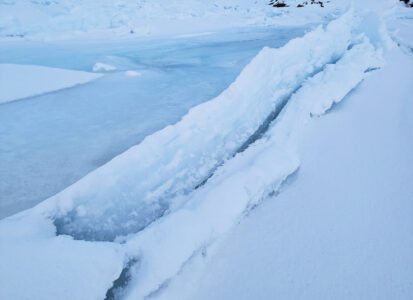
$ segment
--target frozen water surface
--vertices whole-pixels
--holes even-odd
[[[264,46],[277,47],[284,45],[287,41],[304,33],[304,28],[255,29],[234,30],[193,37],[180,38],[112,41],[32,42],[3,42],[0,51],[0,63],[28,64],[87,71],[91,72],[96,62],[113,66],[115,70],[105,71],[105,76],[87,84],[0,105],[0,218],[34,205],[63,189],[132,146],[137,144],[146,136],[170,124],[177,122],[191,107],[217,96],[232,82],[242,69]]]

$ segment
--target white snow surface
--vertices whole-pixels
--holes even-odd
[[[0,228],[0,299],[88,299],[104,299],[107,290],[111,287],[114,280],[118,278],[123,268],[124,260],[124,255],[119,245],[112,243],[94,243],[74,240],[68,236],[55,236],[56,229],[51,220],[45,218],[40,215],[22,213],[2,221]]]
[[[29,65],[5,64],[0,64],[0,104],[49,92],[51,92],[66,88],[72,87],[79,84],[83,84],[102,76],[101,74],[97,74],[86,72],[41,66]]]
[[[263,299],[279,297],[299,299],[342,298],[407,299],[412,292],[413,240],[411,214],[413,192],[408,182],[412,175],[411,91],[412,58],[393,48],[378,11],[361,12],[350,10],[343,16],[278,49],[264,48],[220,96],[191,110],[181,121],[154,134],[65,190],[31,209],[0,221],[0,299],[102,299],[129,261],[135,261],[128,272],[130,279],[126,286],[118,288],[115,297],[128,299]],[[75,240],[66,234],[89,240],[116,240],[112,242]],[[288,177],[291,184],[281,187]],[[335,105],[345,98],[344,106]]]

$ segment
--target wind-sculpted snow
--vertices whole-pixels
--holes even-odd
[[[285,103],[286,99],[311,75],[319,71],[328,63],[340,58],[352,42],[352,14],[349,13],[324,28],[320,27],[301,38],[290,41],[287,45],[279,49],[264,48],[245,68],[234,82],[218,97],[194,108],[179,122],[148,137],[140,144],[130,149],[49,200],[51,202],[63,203],[69,207],[59,211],[57,220],[58,232],[72,235],[77,239],[100,240],[112,240],[117,236],[137,232],[168,211],[180,205],[180,196],[185,195],[209,177],[216,168],[234,155],[241,146],[252,136],[271,113]]]

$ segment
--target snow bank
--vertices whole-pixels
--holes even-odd
[[[101,74],[95,74],[86,72],[54,68],[41,66],[8,64],[0,64],[0,103],[3,103],[58,90],[65,88],[72,87],[79,84],[83,84],[102,76]]]
[[[367,75],[366,71],[382,65],[381,51],[377,51],[366,37],[362,42],[356,45],[334,64],[328,64],[323,71],[308,79],[298,91],[291,98],[283,111],[265,137],[221,167],[205,186],[189,195],[185,206],[176,212],[160,220],[130,239],[127,244],[127,251],[140,255],[140,265],[136,268],[127,299],[143,299],[166,286],[175,275],[179,273],[185,264],[196,256],[200,255],[233,227],[247,210],[278,189],[281,183],[298,168],[299,162],[294,149],[303,127],[310,119],[311,113],[323,113],[335,103],[340,101]]]
[[[123,269],[124,255],[119,245],[111,243],[95,243],[80,241],[75,241],[69,236],[56,236],[52,221],[41,216],[30,212],[21,214],[2,220],[0,227],[0,299],[7,299],[97,299],[104,299],[107,290],[112,286],[112,282],[117,278]]]
[[[174,126],[170,126],[146,138],[141,144],[130,149],[49,200],[48,202],[58,204],[58,218],[56,222],[59,232],[73,235],[77,238],[106,240],[140,230],[174,206],[179,205],[179,196],[185,194],[204,182],[216,168],[232,157],[259,129],[268,117],[283,106],[287,98],[303,83],[307,77],[321,70],[324,65],[340,58],[352,42],[352,24],[354,23],[352,13],[349,13],[324,28],[320,27],[301,38],[290,41],[287,45],[279,49],[264,48],[245,68],[234,82],[219,96],[190,110],[188,114]],[[59,208],[59,203],[64,203],[65,209]]]

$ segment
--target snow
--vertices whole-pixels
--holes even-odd
[[[80,71],[68,70],[41,66],[29,65],[5,64],[0,64],[0,104],[24,98],[31,97],[45,93],[55,91],[66,88],[72,87],[79,84],[83,84],[96,79],[102,76],[101,74],[96,74]]]
[[[216,98],[191,109],[179,122],[145,138],[142,142],[93,172],[49,200],[58,203],[62,201],[73,203],[73,208],[58,218],[57,223],[60,232],[74,235],[79,238],[110,240],[119,235],[123,235],[138,231],[180,202],[175,199],[201,184],[215,169],[233,156],[261,126],[269,115],[281,107],[289,95],[297,89],[308,76],[320,70],[324,65],[341,57],[351,43],[352,15],[350,13],[328,25],[326,29],[319,27],[302,38],[292,40],[285,46],[279,49],[264,48],[243,70],[234,82]],[[80,204],[86,210],[86,214],[80,215],[75,211]]]
[[[277,9],[269,6],[267,0],[225,0],[215,1],[189,0],[171,1],[167,2],[159,0],[116,0],[86,1],[78,0],[66,1],[62,0],[44,1],[18,0],[8,0],[0,3],[0,38],[8,39],[54,40],[58,39],[79,38],[83,39],[96,38],[108,39],[119,38],[132,38],[150,36],[195,35],[234,27],[279,25],[295,26],[313,23],[320,23],[339,13],[347,4],[336,3],[332,5],[326,4],[324,10],[317,5],[308,6],[304,9],[293,7],[285,9]]]
[[[158,299],[187,299],[265,299],[278,297],[282,299],[357,299],[410,299],[413,289],[412,279],[413,273],[413,224],[411,216],[413,190],[409,181],[413,174],[412,138],[411,134],[412,120],[407,115],[412,109],[410,77],[413,69],[413,60],[396,50],[387,56],[388,63],[382,70],[376,71],[325,116],[313,119],[308,123],[298,148],[301,159],[300,171],[281,189],[279,194],[267,198],[229,233],[218,247],[205,256],[186,264],[186,271],[182,271],[178,277],[171,280],[168,287]]]
[[[365,71],[375,67],[380,67],[382,63],[381,53],[365,38],[361,43],[354,46],[335,64],[328,64],[323,71],[308,79],[298,91],[293,95],[269,132],[264,138],[222,166],[204,187],[192,193],[183,208],[159,221],[130,239],[127,243],[127,249],[133,254],[139,248],[140,263],[125,299],[143,299],[152,294],[161,294],[172,278],[181,272],[183,267],[196,256],[201,256],[215,242],[224,236],[240,219],[244,213],[278,190],[282,182],[299,167],[299,160],[295,152],[296,143],[303,131],[304,126],[310,121],[310,115],[315,112],[322,113],[334,103],[340,101],[368,75]],[[173,296],[166,292],[165,299],[179,298],[180,294]],[[319,97],[312,97],[315,93]]]
[[[112,71],[116,70],[116,67],[111,65],[98,62],[93,66],[93,72],[106,71]]]
[[[103,299],[107,291],[123,269],[124,255],[119,245],[108,243],[93,243],[73,240],[70,236],[55,236],[55,228],[51,220],[35,214],[24,213],[2,220],[0,228],[0,299],[63,299]]]
[[[119,83],[128,82],[128,87],[146,88],[153,100],[166,93],[159,81],[146,80],[175,72],[186,74],[182,83],[176,75],[170,82],[179,90],[187,86],[180,99],[197,95],[187,79],[198,75],[202,81],[221,67],[236,66],[243,69],[230,85],[221,89],[207,102],[201,101],[175,124],[149,135],[139,144],[122,153],[70,186],[31,209],[0,221],[0,299],[101,299],[112,293],[116,299],[266,299],[271,298],[408,299],[413,291],[413,239],[412,198],[413,154],[411,83],[413,64],[408,37],[398,31],[404,13],[392,4],[370,6],[365,1],[324,26],[320,26],[279,48],[265,47],[248,63],[233,61],[240,44],[233,38],[233,47],[217,59],[207,73],[193,71],[205,53],[214,52],[217,46],[183,50],[186,44],[197,39],[214,39],[213,35],[198,35],[161,42],[158,49],[182,45],[177,56],[161,54],[141,58],[138,63],[129,56],[102,55],[103,60],[86,51],[78,66],[89,70],[97,61],[116,67],[99,81],[84,86],[83,98],[99,104],[99,98],[92,97],[98,90],[117,101],[124,99]],[[90,17],[92,2],[72,3],[70,15],[59,10],[70,7],[55,1],[19,2],[11,0],[9,10],[21,8],[23,13],[4,27],[12,32],[19,28],[35,39],[57,34],[41,26],[56,24],[55,30],[73,37],[73,26],[65,29],[62,18],[73,21],[81,15]],[[125,10],[130,10],[129,1],[105,2],[94,16],[80,27],[87,34],[125,30],[133,23],[125,22]],[[164,8],[178,19],[168,34],[195,17],[202,21],[221,18],[216,10],[212,15],[210,3],[186,1]],[[0,106],[4,117],[39,105],[50,114],[51,103],[40,97]],[[51,17],[28,26],[24,10],[40,4],[33,16],[35,20],[46,11]],[[288,8],[279,12],[289,20],[308,21],[304,13]],[[244,15],[242,6],[252,3],[247,0],[230,9],[228,24]],[[87,118],[93,120],[113,120],[109,128],[125,119],[127,109],[122,106],[118,117]],[[109,27],[96,21],[115,11],[123,11]],[[139,3],[144,12],[150,7],[164,17],[162,8],[155,2],[147,7],[144,1]],[[331,19],[337,5],[313,19]],[[46,60],[49,64],[72,63],[59,59],[59,55]],[[88,102],[79,109],[93,116],[93,106]],[[25,41],[40,58],[44,55],[34,43]],[[71,126],[81,135],[93,127]],[[33,127],[44,133],[51,126],[46,121],[43,127]],[[112,48],[124,49],[124,42],[110,44]],[[66,100],[67,92],[48,101]],[[13,135],[3,146],[21,138]],[[120,107],[112,104],[107,109],[113,111]],[[7,41],[7,52],[15,46]],[[8,133],[14,126],[3,126]],[[79,107],[63,101],[67,107]],[[193,34],[182,30],[179,35]],[[156,25],[156,18],[147,23]],[[144,50],[153,54],[153,47]],[[108,137],[117,136],[108,130]],[[37,147],[27,147],[29,152]],[[10,124],[2,117],[3,124]]]

